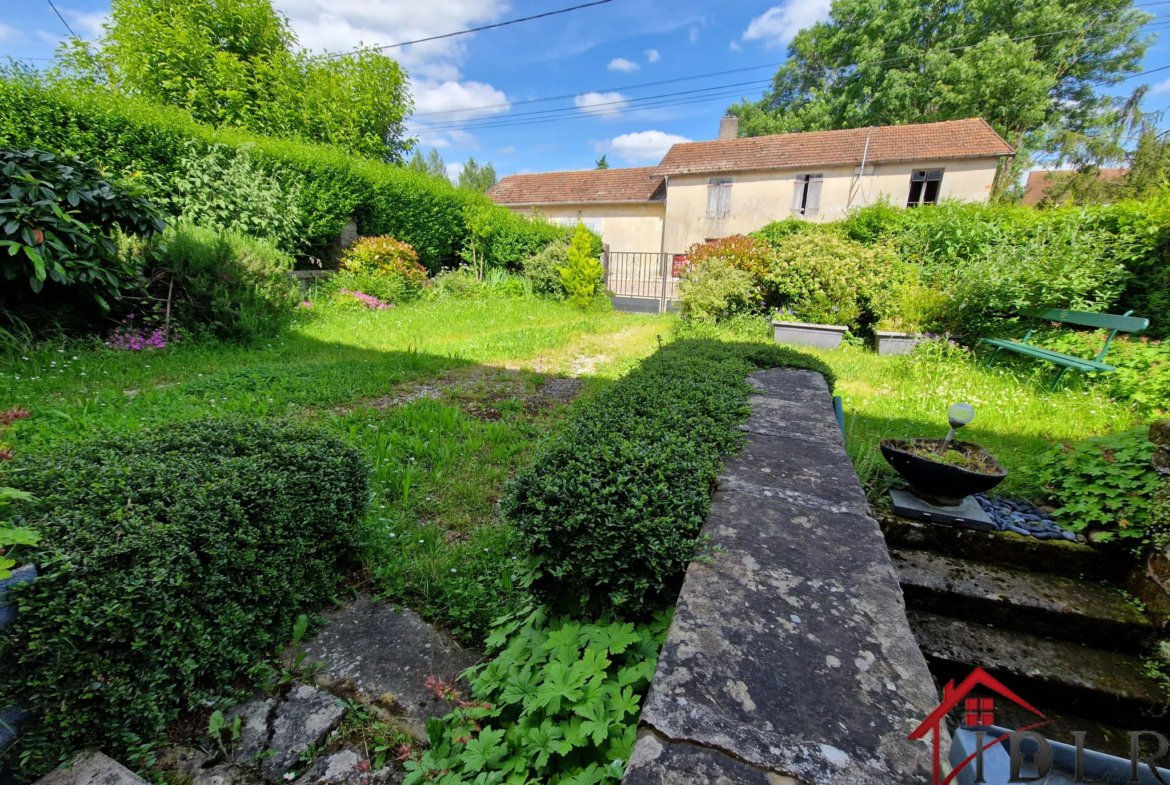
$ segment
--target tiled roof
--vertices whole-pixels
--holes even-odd
[[[864,155],[867,163],[914,161],[976,157],[997,157],[1011,154],[1015,151],[981,118],[910,125],[783,134],[719,141],[674,144],[657,169],[660,174],[710,173],[817,167],[860,164]],[[866,152],[867,135],[870,143]]]
[[[507,176],[494,185],[486,194],[498,204],[521,205],[626,202],[643,202],[664,199],[663,178],[654,167],[639,167],[516,175]]]
[[[1029,173],[1025,186],[1025,190],[1021,204],[1028,206],[1036,206],[1044,199],[1049,188],[1057,184],[1059,180],[1072,175],[1072,171],[1056,171],[1034,170]],[[1098,170],[1098,178],[1107,181],[1113,181],[1126,176],[1129,172],[1129,168],[1103,168]]]

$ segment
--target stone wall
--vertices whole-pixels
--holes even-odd
[[[1152,463],[1163,479],[1161,491],[1153,497],[1155,546],[1143,562],[1131,574],[1127,583],[1127,589],[1144,602],[1152,612],[1162,619],[1163,629],[1170,625],[1170,542],[1158,543],[1158,538],[1170,538],[1170,420],[1158,420],[1149,427],[1149,437],[1156,447]]]
[[[825,379],[815,372],[775,369],[754,374],[748,381],[756,388],[743,451],[726,461],[703,531],[718,548],[690,565],[642,716],[639,737],[623,781],[627,785],[696,785],[708,783],[885,785],[930,782],[932,759],[929,744],[906,738],[939,704],[936,688],[910,629],[901,592],[887,547],[845,450]]]

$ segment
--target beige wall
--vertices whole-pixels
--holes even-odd
[[[867,165],[865,175],[858,178],[859,167],[828,167],[721,175],[732,179],[730,214],[727,218],[706,218],[708,175],[670,176],[667,186],[665,252],[682,253],[695,243],[753,231],[771,222],[790,217],[795,176],[809,174],[823,174],[819,216],[808,220],[829,221],[841,219],[849,208],[872,204],[884,193],[894,205],[905,206],[909,191],[911,172],[916,169],[940,169],[944,171],[939,197],[986,203],[990,195],[997,163],[995,158],[949,160],[926,163],[898,163]]]
[[[593,203],[554,205],[544,205],[537,207],[510,207],[514,212],[533,213],[538,212],[555,221],[567,223],[580,220],[599,233],[612,251],[658,252],[662,242],[662,229],[665,212],[664,202],[648,202],[644,203],[613,203],[603,204]]]

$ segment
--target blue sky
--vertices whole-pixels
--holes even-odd
[[[468,155],[494,164],[499,174],[591,168],[603,152],[613,166],[654,165],[674,141],[714,139],[725,108],[740,97],[759,98],[795,31],[827,16],[829,0],[790,0],[766,2],[695,0],[614,0],[607,4],[477,34],[390,50],[410,72],[417,113],[410,127],[425,150],[436,146],[453,174]],[[358,43],[385,44],[421,38],[576,5],[583,0],[274,0],[275,7],[289,18],[304,47],[341,51]],[[23,58],[50,58],[66,30],[46,0],[0,0],[0,53]],[[69,26],[85,39],[97,38],[109,0],[54,0]],[[1153,87],[1144,105],[1148,111],[1170,107],[1169,70],[1125,82],[1125,91],[1147,80]],[[1170,65],[1170,42],[1157,41],[1146,54],[1145,70]],[[651,86],[638,85],[737,69],[751,70]],[[709,92],[651,100],[656,96],[703,88]],[[1170,20],[1170,2],[1147,9]],[[559,96],[563,99],[525,103]]]

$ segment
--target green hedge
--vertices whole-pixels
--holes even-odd
[[[568,230],[515,217],[506,208],[494,206],[484,195],[408,169],[358,157],[338,148],[265,137],[238,130],[216,129],[197,123],[186,113],[92,88],[84,89],[11,73],[0,81],[0,147],[38,147],[70,151],[82,158],[121,173],[145,172],[162,177],[164,182],[174,176],[191,140],[202,154],[215,143],[236,149],[247,147],[254,164],[267,171],[283,170],[302,179],[303,251],[321,248],[338,237],[350,216],[355,216],[362,236],[391,236],[413,245],[428,268],[436,269],[440,260],[458,257],[469,236],[467,207],[492,212],[497,223],[491,245],[500,247],[501,259],[489,255],[488,265],[518,265],[522,258],[511,259],[517,247],[530,254]]]
[[[0,633],[0,705],[23,704],[32,712],[21,740],[0,755],[0,760],[29,778],[45,772],[86,744],[104,744],[114,755],[156,737],[185,711],[242,686],[265,655],[287,639],[297,614],[316,611],[332,597],[342,568],[355,553],[358,524],[369,497],[368,468],[360,452],[318,429],[297,424],[211,418],[118,437],[101,436],[19,463],[9,480],[37,497],[27,519],[45,538],[35,557],[42,577],[15,590],[21,614]]]
[[[697,537],[709,507],[712,488],[721,466],[720,456],[737,450],[743,435],[735,428],[749,416],[747,376],[756,369],[783,366],[821,371],[832,384],[832,372],[818,359],[774,344],[733,344],[707,340],[687,340],[670,343],[600,395],[578,406],[562,429],[542,447],[532,466],[518,475],[503,503],[505,515],[521,530],[533,559],[533,589],[556,609],[595,617],[613,613],[626,618],[643,617],[673,602],[687,566],[694,556]]]

